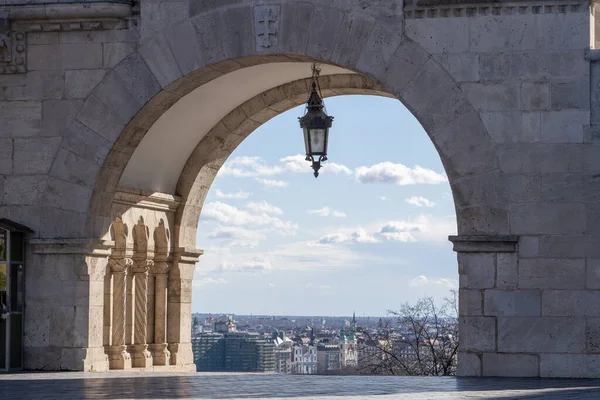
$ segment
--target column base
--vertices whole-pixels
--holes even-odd
[[[132,367],[130,354],[126,350],[128,346],[122,345],[118,345],[116,346],[109,346],[109,365],[110,369],[117,369],[121,370],[125,369],[129,369]]]
[[[149,367],[153,365],[153,359],[152,355],[148,350],[148,344],[138,344],[130,346],[131,356],[131,363],[132,367],[140,368],[144,368]]]
[[[171,354],[170,361],[170,365],[182,365],[193,364],[194,362],[192,347],[191,343],[169,343],[168,348]]]
[[[153,365],[158,366],[163,366],[170,365],[171,354],[167,348],[167,343],[158,344],[149,344],[149,348],[152,354],[153,360]]]

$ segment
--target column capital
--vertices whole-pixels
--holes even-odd
[[[168,273],[171,268],[171,264],[166,261],[160,261],[156,260],[153,262],[152,269],[155,275],[156,274],[164,274]]]
[[[457,235],[447,237],[453,244],[453,250],[456,252],[508,252],[516,252],[519,237],[515,235]]]
[[[154,261],[145,259],[146,258],[133,258],[132,261],[132,272],[135,274],[144,274],[148,273],[149,269],[153,267],[154,265]]]
[[[129,258],[121,258],[109,257],[108,261],[112,272],[115,273],[126,273],[128,268],[132,266],[133,264],[133,260]]]

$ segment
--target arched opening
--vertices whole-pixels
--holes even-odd
[[[152,362],[156,365],[191,365],[190,325],[192,284],[195,258],[203,252],[195,250],[198,219],[215,176],[236,147],[253,131],[271,118],[305,102],[309,92],[310,65],[319,60],[278,56],[275,60],[265,56],[248,67],[245,59],[232,60],[193,72],[171,84],[152,98],[134,117],[119,137],[108,156],[95,189],[88,229],[108,239],[116,223],[145,230],[148,244],[144,257],[136,257],[147,266],[137,269],[139,276],[149,275],[145,307],[140,305],[136,275],[114,281],[120,269],[107,270],[104,285],[104,344],[113,369],[127,368],[130,356],[133,366],[146,367]],[[406,83],[401,96],[428,132],[452,129],[452,135],[472,135],[480,122],[466,101],[456,97],[451,81],[444,81],[443,70],[433,61],[425,57],[421,72]],[[321,87],[325,97],[347,94],[368,94],[395,98],[382,84],[363,74],[324,63]],[[461,185],[469,186],[472,165],[459,157],[454,139],[429,134],[444,163],[458,206],[468,210]],[[160,226],[165,230],[168,254],[164,256],[157,255],[151,232]],[[442,114],[419,93],[425,85],[430,91],[432,85],[441,91]],[[111,259],[119,258],[121,263],[127,260],[127,248],[138,248],[135,235],[125,235],[125,253],[111,254]],[[495,159],[486,157],[488,143],[473,144],[484,154],[474,154],[490,168],[495,167]],[[463,229],[485,232],[487,228],[476,219],[476,224],[462,225]],[[134,316],[137,309],[147,307],[149,311],[144,321]],[[100,102],[105,94],[100,87],[96,91]],[[118,113],[129,113],[126,107],[120,107]],[[156,353],[151,362],[148,348]],[[165,271],[169,274],[168,283],[163,279]],[[159,273],[156,265],[166,265]],[[380,227],[380,235],[385,236],[384,227]],[[138,346],[140,341],[151,346]],[[466,123],[470,130],[462,131]]]

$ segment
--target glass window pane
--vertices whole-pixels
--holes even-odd
[[[10,239],[10,253],[11,261],[20,261],[20,262],[24,261],[23,242],[23,232],[12,232]]]
[[[7,240],[7,231],[0,229],[0,261],[2,261],[6,260],[7,254],[6,250]]]
[[[11,279],[10,286],[11,284],[10,299],[10,308],[12,312],[22,312],[24,303],[24,271],[23,264],[17,263],[13,263],[11,266]]]
[[[10,317],[10,343],[10,368],[22,368],[22,362],[21,364],[22,356],[22,314],[12,314]]]

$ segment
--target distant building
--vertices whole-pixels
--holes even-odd
[[[339,337],[340,357],[340,363],[342,369],[347,368],[356,368],[358,364],[358,354],[356,334],[356,322],[355,315],[354,315],[348,332],[347,333],[345,327],[341,328]]]
[[[276,328],[272,336],[273,343],[275,347],[274,351],[275,355],[275,371],[279,373],[286,374],[292,374],[292,351],[293,341],[287,337],[286,337],[284,333],[278,331]]]
[[[341,369],[340,354],[340,349],[339,345],[335,344],[319,344],[317,348],[317,369],[319,374],[326,374],[333,371],[337,371]]]
[[[223,315],[214,319],[213,324],[213,331],[223,333],[232,332],[236,331],[236,325],[233,320],[232,316],[227,315]]]
[[[293,347],[292,369],[292,373],[297,374],[317,374],[318,367],[317,366],[317,347],[311,344],[298,344]]]
[[[234,332],[216,333],[201,333],[192,340],[192,345],[197,371],[232,372],[270,372],[275,371],[275,360],[274,345],[268,340],[263,339],[257,334],[242,332]]]

